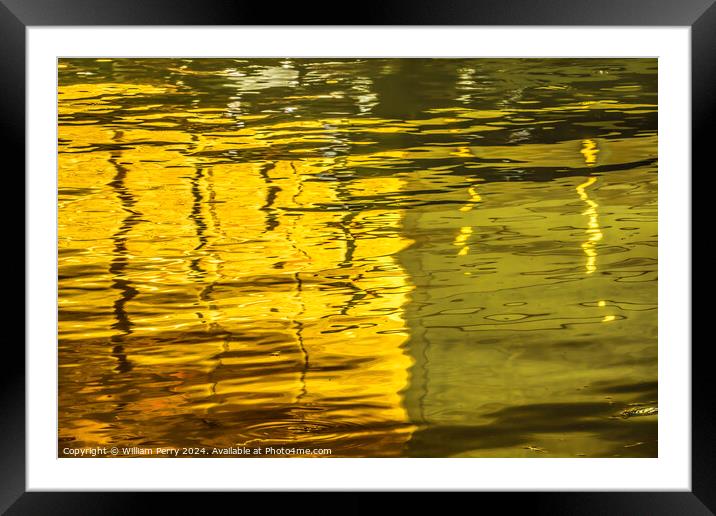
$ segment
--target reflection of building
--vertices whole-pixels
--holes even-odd
[[[398,393],[405,385],[410,360],[401,350],[406,337],[401,311],[409,286],[391,255],[405,245],[397,233],[399,221],[390,211],[354,212],[321,208],[341,204],[334,182],[315,180],[316,175],[330,169],[330,159],[313,162],[277,162],[271,164],[214,166],[214,188],[233,195],[216,206],[216,214],[222,221],[222,236],[210,247],[226,250],[221,267],[222,278],[213,290],[213,302],[221,308],[220,325],[233,336],[227,341],[214,374],[222,377],[214,387],[215,394],[225,401],[216,411],[232,410],[231,404],[254,408],[262,402],[273,406],[278,400],[300,412],[303,405],[322,408],[317,422],[380,424],[406,422]],[[284,373],[267,376],[260,370],[245,378],[241,373],[242,364],[265,338],[273,351],[265,356],[267,372],[277,363],[293,363]],[[350,187],[373,193],[382,185],[357,182]],[[311,422],[311,409],[300,416]],[[221,373],[228,365],[234,372]]]
[[[104,133],[91,128],[92,142],[104,137],[127,148],[107,154],[92,167],[73,167],[71,155],[62,154],[61,173],[93,174],[98,185],[110,185],[83,209],[102,206],[108,223],[83,229],[82,237],[110,243],[102,253],[87,252],[72,258],[75,267],[103,267],[110,298],[104,300],[77,293],[71,298],[74,305],[115,306],[77,332],[70,322],[60,324],[62,342],[90,342],[99,352],[104,334],[111,339],[115,358],[106,371],[97,371],[93,362],[78,366],[90,384],[99,374],[104,385],[90,402],[114,413],[130,432],[144,428],[143,442],[172,442],[168,433],[187,426],[177,438],[190,442],[228,446],[243,442],[283,444],[337,441],[337,447],[371,446],[371,454],[398,454],[410,432],[401,396],[412,361],[403,349],[407,336],[402,310],[411,287],[393,255],[408,245],[400,232],[401,212],[389,209],[350,209],[350,199],[401,190],[400,180],[357,179],[345,185],[328,179],[336,158],[206,165],[191,152],[223,146],[222,138],[161,131],[166,141],[176,140],[183,154],[142,144],[143,130]],[[71,423],[62,428],[66,433],[106,443],[113,432],[96,421],[83,431]],[[70,237],[72,210],[61,210],[61,238]],[[73,126],[62,136],[81,146],[84,129]],[[152,391],[150,378],[171,380],[169,390]],[[193,419],[225,428],[222,432],[190,427]],[[60,275],[71,259],[61,257]],[[117,368],[117,359],[132,366]],[[115,392],[113,401],[105,398],[109,391]],[[163,426],[160,419],[174,422]]]

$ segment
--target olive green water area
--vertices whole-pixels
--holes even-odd
[[[153,448],[293,447],[309,456],[406,457],[657,457],[657,61],[651,59],[285,59],[61,59],[58,64],[59,454],[101,445],[132,448],[126,455]]]

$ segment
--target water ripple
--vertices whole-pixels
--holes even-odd
[[[657,373],[657,63],[649,59],[284,59],[63,59],[59,60],[58,141],[59,437],[64,446],[289,446],[332,449],[332,456],[612,457],[656,455]]]

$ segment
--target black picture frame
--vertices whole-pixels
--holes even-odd
[[[398,25],[663,26],[687,26],[691,28],[692,112],[692,168],[712,166],[709,124],[716,102],[716,0],[453,0],[435,3],[428,0],[384,0],[377,5],[343,4],[325,2],[272,4],[245,0],[106,0],[0,0],[0,84],[1,124],[5,129],[4,145],[9,149],[25,149],[25,68],[26,28],[36,26],[140,25]],[[481,498],[501,504],[501,510],[522,506],[533,512],[555,514],[715,514],[716,499],[714,495],[716,452],[714,445],[716,411],[711,387],[712,363],[707,356],[708,340],[692,346],[692,490],[688,492],[480,493]],[[131,493],[25,492],[25,386],[25,350],[9,339],[6,343],[0,397],[0,510],[9,514],[125,514],[135,509],[195,513],[187,493]],[[242,504],[269,503],[273,512],[301,505],[320,509],[320,500],[305,502],[316,495],[295,493],[290,497],[241,493]],[[342,503],[341,513],[362,513],[372,510],[374,493],[350,493]],[[24,169],[24,156],[20,150],[17,170]],[[672,342],[668,345],[689,346],[691,342]],[[211,494],[224,498],[235,494]]]

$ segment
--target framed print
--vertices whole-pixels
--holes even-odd
[[[167,492],[344,491],[469,491],[550,513],[712,514],[713,424],[704,352],[691,344],[691,171],[710,148],[706,128],[713,110],[715,8],[710,0],[614,2],[455,2],[444,5],[384,3],[378,11],[362,10],[349,20],[316,12],[226,2],[87,5],[81,2],[3,1],[2,99],[11,150],[25,148],[27,270],[26,350],[4,381],[3,506],[11,514],[131,510],[132,505],[164,507]],[[356,513],[365,498],[352,493]]]

